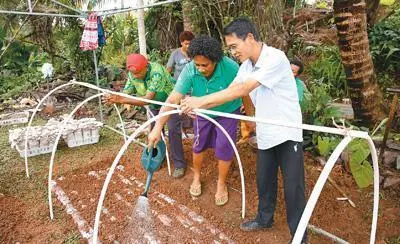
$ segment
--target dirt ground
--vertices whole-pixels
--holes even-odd
[[[229,201],[225,206],[219,207],[214,204],[214,196],[216,189],[217,171],[216,162],[212,150],[208,151],[207,161],[202,169],[203,194],[198,198],[191,197],[188,191],[192,176],[191,170],[182,178],[176,180],[169,176],[166,163],[154,175],[149,194],[149,219],[141,219],[137,215],[137,205],[138,199],[143,190],[146,175],[140,164],[141,147],[131,145],[113,175],[102,210],[99,238],[104,243],[144,243],[148,242],[173,243],[288,243],[290,237],[286,222],[282,183],[280,178],[275,223],[272,229],[250,233],[243,232],[239,228],[241,221],[241,188],[239,170],[237,164],[232,167],[229,178]],[[86,237],[92,234],[98,200],[106,175],[122,143],[120,137],[103,134],[99,144],[70,149],[61,144],[52,179],[57,183],[53,195],[55,220],[49,220],[47,201],[47,192],[48,155],[38,156],[30,159],[31,169],[31,178],[26,179],[22,160],[6,143],[7,129],[0,129],[1,148],[0,195],[0,243],[87,243]],[[342,172],[341,168],[337,165],[330,175],[356,205],[354,209],[348,202],[335,200],[342,195],[329,184],[325,185],[312,216],[310,223],[352,243],[368,243],[372,214],[372,187],[365,189],[358,189],[351,175]],[[377,243],[400,243],[400,188],[389,190],[381,190],[377,239]],[[255,152],[249,145],[241,145],[239,149],[243,165],[246,184],[246,220],[255,216],[257,208],[257,196],[255,178]],[[307,153],[305,157],[306,172],[307,196],[310,195],[319,175],[319,164]],[[328,243],[333,242],[309,230],[309,243]],[[191,140],[184,140],[185,156],[191,167]]]

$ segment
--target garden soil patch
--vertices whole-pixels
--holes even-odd
[[[166,163],[154,174],[148,198],[151,215],[143,216],[137,213],[139,195],[143,192],[146,175],[140,164],[141,149],[136,145],[130,147],[122,159],[113,176],[108,189],[102,211],[99,237],[102,243],[139,243],[157,241],[165,243],[287,243],[291,238],[287,227],[281,175],[279,180],[278,201],[276,209],[275,222],[273,229],[251,233],[244,232],[239,229],[241,221],[241,187],[239,169],[235,161],[231,169],[229,179],[229,201],[225,206],[219,207],[214,204],[217,176],[217,164],[212,150],[207,151],[207,159],[202,168],[202,196],[194,198],[189,195],[189,188],[193,174],[190,168],[182,179],[174,179],[169,175]],[[98,200],[105,178],[117,152],[118,145],[111,149],[100,144],[88,146],[97,153],[89,158],[82,155],[78,168],[72,169],[74,157],[60,162],[56,162],[53,179],[56,183],[53,193],[53,200],[55,211],[55,220],[49,220],[47,207],[43,199],[31,199],[28,203],[16,198],[0,194],[0,234],[2,243],[63,243],[62,236],[70,232],[77,233],[73,240],[85,243],[92,232]],[[351,175],[342,172],[341,167],[337,165],[330,175],[354,202],[357,208],[351,207],[348,202],[335,200],[342,195],[329,184],[325,185],[311,219],[310,223],[336,235],[352,243],[368,243],[372,214],[372,187],[365,189],[358,189]],[[380,209],[377,236],[378,242],[399,236],[400,208],[398,200],[400,196],[399,189],[381,192]],[[249,145],[240,145],[239,150],[243,165],[246,183],[246,220],[254,217],[257,210],[257,196],[255,178],[255,151]],[[310,194],[320,173],[318,163],[314,161],[310,155],[306,154],[306,170],[307,198]],[[310,243],[330,243],[329,239],[309,231]],[[185,155],[190,167],[192,161],[190,140],[184,140]],[[41,211],[40,219],[33,219],[33,212]],[[60,192],[67,198],[68,204],[60,201]]]
[[[198,243],[223,242],[230,242],[247,243],[251,242],[274,243],[285,243],[291,239],[287,227],[281,178],[279,184],[278,201],[274,226],[271,230],[252,233],[243,232],[238,228],[241,222],[241,192],[240,176],[237,164],[232,168],[229,180],[229,201],[227,205],[219,207],[214,204],[217,175],[215,160],[212,149],[207,152],[207,162],[203,165],[202,176],[203,192],[201,196],[196,198],[190,196],[188,190],[193,175],[190,169],[182,179],[174,179],[168,175],[166,163],[154,175],[150,190],[149,201],[151,212],[151,219],[146,224],[135,218],[135,207],[139,197],[143,190],[146,175],[140,164],[141,149],[135,147],[124,156],[114,174],[108,189],[102,213],[99,237],[103,242],[118,241],[122,243],[129,242],[135,239],[144,240],[157,240],[163,243],[188,242]],[[369,241],[369,237],[372,211],[372,188],[365,190],[358,190],[351,176],[341,172],[341,168],[337,166],[330,176],[346,191],[357,207],[353,208],[345,201],[337,201],[336,198],[341,196],[339,192],[329,184],[325,186],[312,217],[311,223],[352,243],[365,243]],[[90,227],[94,226],[94,218],[100,192],[109,168],[115,157],[110,156],[89,167],[83,167],[64,175],[59,175],[56,180],[57,184],[68,195],[73,206],[79,211]],[[257,208],[257,197],[255,179],[255,153],[249,146],[241,146],[240,153],[243,163],[246,182],[246,218],[255,216]],[[382,238],[384,233],[395,235],[398,231],[400,216],[395,214],[395,209],[399,210],[398,205],[392,202],[381,201],[381,210],[390,204],[392,213],[381,217],[378,232],[378,240]],[[320,173],[312,160],[306,160],[307,195],[309,196]],[[317,243],[325,242],[330,240],[310,232],[310,243]],[[191,163],[191,141],[185,141],[185,153],[187,160]],[[387,217],[392,220],[392,226],[383,224]]]

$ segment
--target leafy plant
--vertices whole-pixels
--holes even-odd
[[[340,140],[339,138],[334,136],[328,137],[324,137],[318,136],[317,143],[317,147],[318,151],[321,156],[327,157],[331,154],[338,144],[339,144]]]
[[[361,139],[357,138],[352,141],[347,147],[347,150],[349,154],[349,158],[350,170],[359,188],[363,188],[367,187],[372,183],[373,179],[373,170],[368,158],[370,154],[368,143],[365,139]]]
[[[394,13],[385,20],[373,26],[373,27],[369,32],[369,37],[371,53],[374,62],[375,68],[378,74],[378,81],[382,89],[393,85],[393,78],[391,78],[395,72],[400,72],[400,8],[397,8]]]
[[[318,8],[323,9],[327,9],[329,7],[327,1],[323,0],[319,0],[315,3],[315,7]]]
[[[13,69],[8,69],[4,67],[1,72],[0,79],[0,100],[6,100],[13,97],[18,95],[22,92],[27,90],[33,87],[36,87],[45,80],[42,78],[42,74],[39,70],[43,63],[47,61],[47,54],[45,53],[35,54],[37,53],[32,52],[30,56],[26,58],[14,61],[16,65],[16,63],[20,63],[20,67],[13,67]]]
[[[312,124],[317,125],[331,125],[332,117],[337,117],[341,116],[341,112],[338,108],[330,106],[332,102],[332,98],[328,92],[331,88],[331,85],[323,82],[323,78],[318,80],[314,80],[309,83],[309,87],[310,95],[305,95],[304,104],[302,108],[303,114],[303,119],[304,123]]]
[[[344,70],[342,65],[339,51],[337,46],[323,46],[321,47],[317,47],[315,52],[316,52],[318,58],[314,61],[306,71],[307,73],[311,75],[312,79],[316,79],[327,85],[326,88],[329,95],[335,98],[344,97],[348,96],[347,82]]]
[[[103,21],[106,32],[107,42],[103,49],[101,60],[103,64],[113,65],[121,68],[125,66],[126,56],[137,51],[138,47],[138,32],[136,27],[137,23],[136,19],[132,16],[121,15],[118,15],[110,17]]]
[[[150,61],[158,63],[164,65],[166,65],[171,52],[168,51],[162,52],[158,50],[154,49],[152,50],[151,50],[148,56],[149,56]]]

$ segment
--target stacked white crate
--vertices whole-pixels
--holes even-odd
[[[59,120],[55,119],[50,119],[45,126],[32,126],[29,133],[27,146],[27,157],[30,157],[51,152],[54,146],[59,130],[63,129],[61,135],[69,147],[74,147],[97,143],[99,140],[99,130],[103,124],[97,121],[93,118],[83,118],[85,119],[75,120],[72,119],[66,122],[64,128],[61,128],[64,119]],[[18,129],[9,130],[9,141],[12,148],[16,148],[22,158],[25,154],[25,144],[26,128],[16,128]]]
[[[28,138],[27,146],[27,157],[30,157],[42,154],[50,153],[54,146],[57,133],[57,128],[51,128],[43,126],[35,126],[31,127]],[[16,149],[19,153],[22,158],[25,154],[25,144],[26,128],[17,128],[19,129],[9,130],[9,140],[11,147]]]
[[[20,112],[4,114],[0,115],[0,126],[10,125],[14,124],[27,123],[29,119],[29,112],[27,111],[23,111],[25,112]]]
[[[99,122],[94,118],[84,118],[79,120],[68,120],[66,123],[62,133],[63,138],[69,147],[74,147],[91,144],[98,143],[100,135],[99,134],[100,129],[103,125],[103,123]],[[49,123],[62,124],[62,121],[50,120]]]
[[[100,137],[99,132],[101,125],[100,126],[101,123],[96,121],[92,121],[96,123],[84,124],[80,124],[75,130],[70,132],[64,136],[64,139],[69,147],[74,147],[91,144],[94,144],[98,142]]]

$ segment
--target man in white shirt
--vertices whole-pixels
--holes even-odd
[[[249,19],[242,17],[234,20],[224,28],[225,40],[233,56],[242,63],[234,82],[225,90],[199,98],[195,97],[189,97],[182,101],[181,107],[186,114],[196,108],[209,108],[249,94],[255,107],[255,117],[301,124],[302,118],[295,81],[289,61],[282,51],[268,46],[260,42],[258,33],[254,25]],[[279,126],[261,123],[257,123],[256,127],[258,148],[257,157],[257,187],[259,198],[258,213],[255,219],[242,223],[240,228],[245,231],[250,231],[271,228],[273,224],[277,195],[277,182],[278,168],[280,167],[283,175],[288,227],[293,238],[306,204],[304,176],[304,167],[302,145],[302,129]],[[307,234],[305,233],[302,243],[307,243]]]

